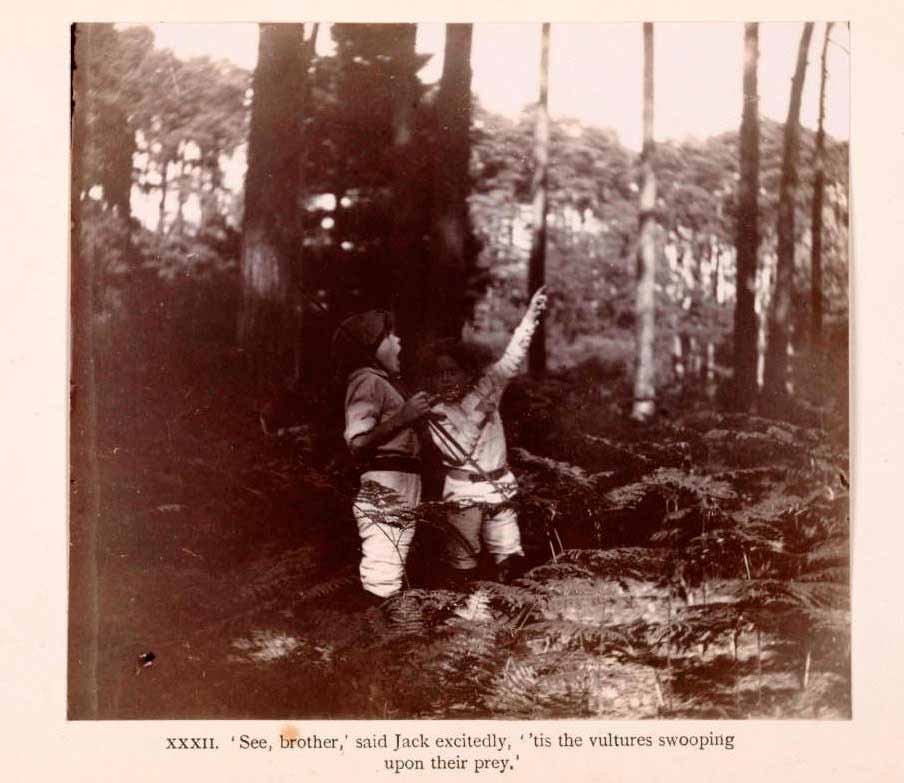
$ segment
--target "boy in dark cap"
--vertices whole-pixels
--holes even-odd
[[[385,598],[401,588],[406,558],[414,535],[414,521],[409,511],[419,504],[421,493],[420,444],[412,425],[429,410],[428,396],[421,391],[406,401],[390,380],[398,374],[401,340],[394,332],[390,313],[373,310],[345,319],[333,337],[333,355],[340,364],[347,379],[344,438],[361,467],[361,487],[352,507],[361,539],[362,554],[359,571],[363,590],[371,597]]]

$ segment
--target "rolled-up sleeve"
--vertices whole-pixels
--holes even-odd
[[[345,426],[344,437],[347,444],[351,444],[352,439],[360,435],[370,432],[379,422],[382,404],[377,379],[371,375],[364,375],[357,378],[353,378],[348,387],[345,408]]]

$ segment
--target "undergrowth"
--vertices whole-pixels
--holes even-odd
[[[254,410],[238,396],[225,401],[187,381],[178,386],[181,409],[166,399],[168,425],[155,427],[142,464],[137,433],[127,422],[115,422],[103,433],[104,469],[123,476],[106,520],[105,584],[148,584],[157,592],[129,604],[105,624],[107,666],[132,647],[129,622],[139,623],[162,660],[179,660],[180,679],[190,678],[191,699],[175,695],[186,683],[167,679],[161,664],[156,695],[140,690],[148,676],[121,675],[102,702],[109,716],[537,718],[575,717],[644,718],[848,717],[850,713],[850,604],[848,459],[845,445],[822,430],[782,421],[708,411],[688,411],[645,427],[629,424],[618,401],[564,376],[541,385],[520,384],[505,402],[512,466],[519,483],[517,508],[529,570],[507,585],[483,580],[453,591],[430,580],[446,528],[443,504],[427,501],[410,520],[419,526],[406,589],[380,607],[355,609],[357,542],[350,508],[355,487],[339,454],[325,447],[311,421],[265,432]]]

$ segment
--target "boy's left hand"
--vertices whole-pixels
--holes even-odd
[[[528,306],[531,313],[537,318],[545,309],[547,305],[547,296],[545,286],[541,286],[533,295]]]

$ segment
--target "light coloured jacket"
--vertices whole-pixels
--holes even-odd
[[[384,371],[373,367],[362,367],[351,373],[348,380],[345,403],[345,423],[344,438],[348,445],[356,436],[367,433],[399,411],[404,403],[404,399],[390,382],[388,374]],[[418,457],[420,453],[420,444],[414,429],[409,427],[401,430],[389,440],[376,447],[375,453],[380,456],[393,456]]]
[[[502,357],[486,369],[472,389],[460,400],[454,403],[439,403],[431,409],[441,416],[440,422],[444,428],[466,452],[470,459],[464,460],[459,451],[449,444],[431,428],[433,439],[443,456],[444,462],[448,467],[458,467],[470,471],[475,471],[474,463],[487,472],[502,468],[507,462],[506,442],[499,406],[505,388],[517,373],[525,357],[536,327],[536,320],[527,313],[514,332]]]

